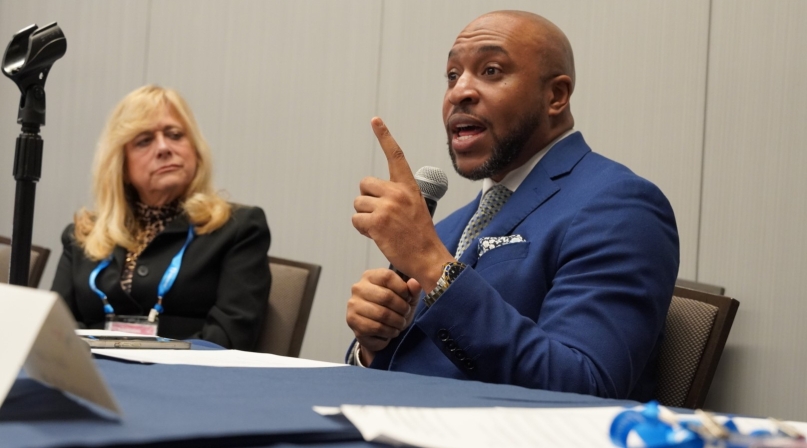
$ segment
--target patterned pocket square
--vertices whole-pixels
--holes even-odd
[[[480,257],[487,252],[498,247],[515,243],[522,243],[527,241],[520,235],[507,235],[509,236],[489,237],[483,237],[479,238],[478,253],[478,257]]]

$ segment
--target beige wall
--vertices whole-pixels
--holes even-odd
[[[217,183],[234,201],[259,205],[266,211],[273,234],[272,255],[323,264],[323,271],[302,353],[305,358],[339,361],[351,336],[344,322],[344,307],[351,285],[366,268],[386,265],[378,250],[351,227],[350,218],[359,180],[366,175],[385,176],[385,162],[368,125],[373,114],[384,117],[414,168],[431,164],[450,171],[450,190],[438,207],[437,219],[471,199],[480,187],[451,173],[440,116],[446,54],[457,32],[476,15],[495,9],[526,9],[545,15],[567,32],[576,53],[578,78],[572,103],[577,125],[594,149],[625,164],[658,184],[674,204],[681,238],[681,277],[719,284],[742,303],[707,406],[717,410],[807,420],[806,349],[800,347],[807,331],[801,322],[807,307],[799,288],[807,242],[799,228],[807,216],[801,197],[807,194],[807,181],[800,171],[807,161],[798,149],[807,115],[807,34],[799,18],[807,16],[807,3],[799,1],[682,0],[678,2],[525,0],[294,1],[200,0],[148,1],[0,0],[0,45],[6,45],[14,32],[29,24],[58,21],[68,39],[67,55],[56,63],[48,82],[48,121],[42,132],[45,146],[42,180],[38,185],[34,242],[55,249],[41,285],[49,288],[60,252],[59,233],[77,208],[90,205],[89,172],[95,141],[108,112],[124,93],[148,82],[176,87],[188,98],[214,151]],[[14,193],[12,167],[18,90],[4,77],[0,86],[0,194],[0,234],[10,235]]]

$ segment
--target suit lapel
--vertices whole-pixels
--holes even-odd
[[[126,302],[138,308],[142,314],[143,306],[139,303],[128,293],[122,289],[120,282],[125,263],[125,258],[128,251],[121,246],[117,246],[113,249],[111,266],[106,269],[115,274],[112,278],[112,283],[106,283],[102,289],[109,297],[111,302],[116,303],[116,313],[119,313],[121,307],[120,302]],[[114,294],[115,300],[111,299]]]
[[[167,223],[165,227],[160,234],[179,233],[187,233],[188,231],[189,219],[185,214],[181,214],[175,218],[168,223]]]
[[[579,132],[575,132],[556,144],[538,163],[486,228],[480,233],[479,237],[498,236],[510,235],[517,225],[559,191],[560,187],[554,180],[570,173],[574,167],[590,150]],[[474,267],[478,259],[478,237],[463,254],[459,261]],[[476,208],[475,208],[464,222],[467,223]],[[479,196],[474,204],[479,205]],[[455,250],[459,237],[454,243]]]
[[[113,258],[113,262],[118,268],[118,272],[122,272],[125,261],[125,257],[127,253],[126,249],[120,246],[116,246],[114,249],[112,254]]]

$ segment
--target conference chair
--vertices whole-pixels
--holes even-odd
[[[41,246],[31,245],[31,252],[29,270],[29,279],[28,286],[35,288],[38,287],[40,281],[48,259],[50,254],[50,250]],[[6,237],[0,236],[0,283],[9,283],[9,274],[11,255],[11,240]]]
[[[736,300],[728,297],[676,286],[666,321],[666,331],[659,357],[657,399],[662,405],[695,409],[702,407],[706,397],[740,303]]]
[[[300,352],[322,266],[268,256],[269,264],[272,277],[272,281],[267,314],[256,349],[260,352],[293,357],[298,357]]]
[[[676,281],[676,286],[680,286],[686,288],[709,293],[717,295],[725,295],[725,288],[720,286],[703,283],[679,278]]]

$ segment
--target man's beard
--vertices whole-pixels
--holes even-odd
[[[490,157],[480,166],[467,172],[460,171],[456,160],[456,156],[451,147],[452,134],[448,132],[448,151],[455,170],[459,175],[471,180],[479,180],[492,177],[506,168],[521,155],[527,142],[532,136],[540,124],[540,119],[537,113],[532,112],[524,117],[517,125],[501,138],[492,131],[489,122],[481,117],[474,116],[485,124],[494,142]]]

